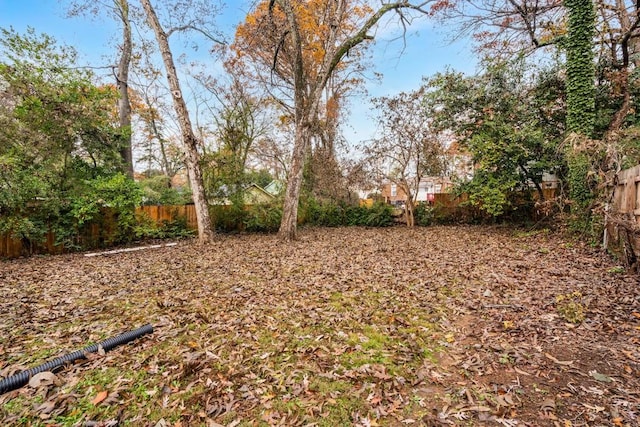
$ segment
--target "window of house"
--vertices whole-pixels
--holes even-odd
[[[397,185],[395,184],[391,184],[391,196],[393,197],[397,196]]]

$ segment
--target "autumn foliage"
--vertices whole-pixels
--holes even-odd
[[[235,55],[235,60],[232,64],[237,66],[239,61],[256,65],[263,71],[275,73],[286,84],[293,84],[293,63],[294,59],[285,16],[281,8],[274,7],[270,9],[268,1],[262,1],[246,18],[245,22],[238,26],[232,49]],[[334,43],[340,43],[351,35],[366,16],[373,11],[364,1],[349,1],[345,11],[332,10],[334,3],[320,0],[292,2],[298,21],[302,38],[302,50],[305,73],[310,81],[318,80],[322,65],[327,59],[327,53],[333,54],[332,50],[335,46],[328,47],[329,33],[333,26],[339,26],[338,37]],[[362,48],[353,50],[354,52],[336,68],[343,70],[352,65],[360,58]]]

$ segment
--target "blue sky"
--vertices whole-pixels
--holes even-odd
[[[423,76],[430,76],[449,67],[467,73],[474,73],[477,61],[467,41],[463,40],[453,44],[446,44],[449,29],[437,28],[435,22],[424,19],[417,22],[410,29],[403,52],[402,40],[390,41],[401,33],[390,25],[384,25],[378,32],[378,38],[372,51],[374,71],[383,74],[382,81],[368,82],[366,89],[371,96],[391,95],[416,88],[420,85]],[[87,65],[98,66],[114,62],[107,55],[112,52],[119,29],[115,22],[106,18],[66,18],[65,1],[47,0],[0,0],[0,28],[12,26],[21,33],[29,26],[53,36],[60,42],[73,46],[79,51],[81,60],[86,61]],[[372,138],[375,133],[375,125],[367,98],[354,96],[349,109],[349,116],[344,131],[348,141],[353,144]],[[220,25],[225,29],[228,38],[232,38],[232,27],[243,17],[247,10],[246,1],[229,1],[219,20]]]

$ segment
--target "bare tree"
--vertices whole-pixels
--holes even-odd
[[[184,156],[180,146],[179,138],[174,131],[170,131],[166,121],[166,117],[171,117],[170,106],[165,104],[165,97],[157,92],[158,86],[152,80],[145,85],[140,85],[139,91],[142,105],[138,108],[137,115],[142,126],[142,132],[137,145],[142,154],[138,159],[138,161],[147,163],[147,171],[151,172],[154,167],[159,167],[162,173],[171,180],[180,170],[184,169]]]
[[[120,153],[128,173],[130,177],[133,177],[134,168],[133,166],[132,143],[131,120],[132,112],[131,103],[129,97],[129,73],[132,54],[132,44],[131,23],[129,17],[129,5],[128,0],[114,0],[114,8],[122,23],[122,46],[116,74],[116,80],[119,94],[118,109],[119,123],[122,134],[121,141]]]
[[[199,142],[193,130],[186,103],[181,90],[173,56],[168,41],[168,35],[161,25],[157,15],[149,0],[141,0],[147,19],[155,34],[166,70],[175,110],[181,130],[183,143],[185,148],[185,161],[194,201],[198,226],[199,242],[205,242],[211,239],[214,234],[208,210],[208,204],[205,193],[200,165],[200,156],[198,150]]]
[[[413,226],[416,198],[420,181],[426,176],[440,174],[444,169],[442,152],[443,147],[437,136],[431,129],[430,120],[424,107],[424,88],[408,93],[401,93],[393,97],[386,97],[375,99],[374,104],[379,113],[379,128],[382,136],[374,140],[365,150],[368,162],[373,168],[372,172],[382,180],[396,184],[407,196],[405,213],[408,226]]]
[[[290,145],[286,143],[288,139],[282,138],[277,138],[273,136],[266,136],[257,140],[254,147],[254,155],[256,163],[261,167],[269,171],[275,179],[285,182],[287,179],[291,162],[290,156],[291,150]]]
[[[217,145],[210,152],[206,154],[209,160],[207,175],[214,178],[206,182],[214,186],[213,190],[226,197],[231,196],[236,202],[244,203],[243,191],[247,183],[247,165],[249,157],[253,152],[255,143],[267,134],[270,124],[266,116],[266,106],[264,100],[252,92],[248,84],[241,77],[230,72],[227,82],[201,77],[201,83],[217,102],[217,106],[209,106],[209,110],[214,119],[216,127],[213,131]],[[218,191],[224,186],[225,192]],[[208,189],[212,189],[209,184]]]
[[[564,34],[563,17],[565,13],[561,0],[445,0],[433,4],[432,11],[435,17],[444,20],[446,24],[453,24],[455,29],[452,33],[454,38],[460,38],[472,36],[480,49],[499,55],[509,55],[515,52],[528,51],[541,47],[552,45]]]

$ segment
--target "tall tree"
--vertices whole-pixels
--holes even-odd
[[[179,81],[172,52],[169,45],[167,34],[162,27],[154,8],[149,0],[141,0],[147,19],[155,34],[165,67],[175,110],[180,126],[185,151],[185,161],[193,196],[198,226],[199,242],[210,241],[214,234],[208,208],[208,204],[205,193],[198,149],[199,142],[193,130],[188,110]]]
[[[591,186],[592,181],[588,145],[584,142],[593,135],[595,124],[595,69],[594,58],[595,12],[592,0],[564,0],[568,13],[566,49],[567,53],[567,131],[569,135],[573,134],[578,137],[570,137],[571,145],[568,157],[570,195],[572,202],[572,211],[582,223],[590,217],[590,205],[594,198],[594,190]]]
[[[211,110],[216,126],[214,132],[218,144],[212,152],[207,153],[209,162],[205,161],[208,174],[211,179],[208,180],[208,189],[216,193],[219,197],[229,198],[237,205],[242,205],[244,201],[243,192],[249,178],[247,171],[247,162],[257,140],[265,135],[268,127],[264,113],[265,105],[259,98],[251,94],[248,86],[238,75],[231,75],[227,83],[222,83],[210,80],[203,85],[214,95],[219,105]]]
[[[58,239],[65,240],[65,235],[72,234],[76,224],[72,221],[81,217],[79,200],[95,181],[108,181],[117,174],[120,165],[117,147],[114,108],[118,93],[113,86],[97,86],[92,71],[78,68],[76,52],[71,48],[58,46],[51,37],[37,34],[30,28],[24,36],[3,28],[0,32],[0,232],[8,231],[29,240],[36,240],[46,233],[48,224],[62,233],[57,233]],[[133,187],[134,183],[120,175],[116,180],[123,185],[118,188]],[[96,207],[100,203],[97,198],[92,202]]]
[[[365,69],[363,49],[352,49],[336,68],[323,91],[316,116],[310,126],[310,140],[305,157],[304,187],[316,197],[336,200],[345,197],[347,191],[337,157],[337,147],[340,141],[340,118],[346,114],[344,107],[348,94],[359,88]],[[271,31],[272,26],[283,30],[288,23],[283,13],[270,13],[268,2],[261,2],[239,27],[233,47],[237,55],[229,62],[236,73],[240,64],[250,77],[264,84],[278,102],[274,103],[282,117],[282,125],[293,125],[294,108],[292,96],[293,88],[293,57],[286,43],[281,43],[282,30]],[[325,46],[332,23],[328,19],[326,0],[312,0],[305,2],[305,8],[298,8],[303,29],[301,33],[305,68],[310,80],[314,80],[324,58]],[[350,12],[341,24],[344,34],[354,31],[359,21],[373,11],[367,6],[351,0]],[[274,46],[282,46],[276,65],[273,54]],[[275,64],[279,69],[277,75],[272,72]]]
[[[567,129],[569,133],[574,132],[589,137],[593,135],[595,120],[595,70],[594,57],[595,13],[592,0],[565,0],[565,5],[568,11],[567,34],[566,41],[567,63]]]
[[[565,34],[566,30],[563,24],[563,19],[565,12],[562,6],[562,0],[484,0],[479,3],[468,0],[442,0],[432,4],[431,12],[436,18],[444,20],[447,25],[453,24],[456,30],[451,33],[454,38],[471,36],[479,49],[485,51],[490,51],[493,56],[497,55],[510,56],[515,52],[530,51],[537,48],[555,44],[559,38]]]
[[[618,107],[608,123],[607,129],[610,133],[618,131],[622,128],[626,118],[632,111],[633,103],[631,95],[633,80],[635,80],[632,71],[640,66],[640,3],[627,0],[598,0],[596,4],[596,44],[600,46],[598,62],[608,76],[611,84],[613,97],[618,103]]]
[[[262,2],[257,6],[267,12],[260,24],[263,33],[272,41],[269,51],[272,76],[278,77],[280,87],[286,86],[293,110],[291,118],[295,132],[291,167],[288,179],[279,236],[284,241],[296,239],[298,202],[303,179],[304,166],[313,135],[313,126],[318,116],[324,90],[337,69],[344,66],[344,59],[352,50],[355,54],[364,42],[374,38],[368,33],[388,12],[396,12],[404,25],[411,22],[410,12],[426,13],[425,7],[430,1],[412,3],[407,1],[385,2],[376,10],[371,10],[365,2],[344,0],[313,2],[297,0],[271,0]],[[320,7],[322,32],[314,25],[309,25],[305,18],[310,16],[309,7]],[[248,19],[256,20],[255,15],[249,15]],[[251,50],[242,55],[252,55]]]
[[[165,97],[155,91],[157,87],[153,84],[140,88],[141,104],[137,111],[137,116],[142,125],[142,131],[138,143],[139,150],[143,153],[138,159],[142,164],[146,164],[146,170],[149,174],[154,168],[159,168],[162,174],[166,176],[169,182],[184,168],[184,157],[179,138],[175,133],[167,130],[166,118],[171,117],[171,106],[165,103]]]
[[[346,94],[354,89],[353,81],[333,78],[328,82],[320,109],[319,115],[313,128],[314,145],[310,148],[311,154],[308,161],[307,185],[314,196],[320,200],[325,199],[332,201],[345,201],[349,196],[349,191],[337,154],[337,149],[341,142],[340,125],[340,118],[345,114],[343,106]]]
[[[83,13],[88,13],[96,16],[104,10],[116,17],[122,26],[122,37],[119,49],[119,59],[117,64],[112,67],[119,95],[118,102],[118,113],[120,154],[125,172],[132,178],[134,170],[132,148],[132,131],[131,127],[132,111],[129,89],[129,74],[133,51],[133,43],[131,25],[129,0],[111,0],[101,1],[71,0],[69,14],[73,16]]]
[[[131,119],[132,113],[131,103],[129,97],[129,73],[133,48],[131,26],[131,22],[129,18],[129,5],[128,0],[114,0],[114,8],[118,17],[122,23],[122,45],[117,69],[116,78],[119,96],[118,107],[118,113],[121,136],[121,142],[120,153],[128,175],[133,178],[134,167],[133,164]]]

